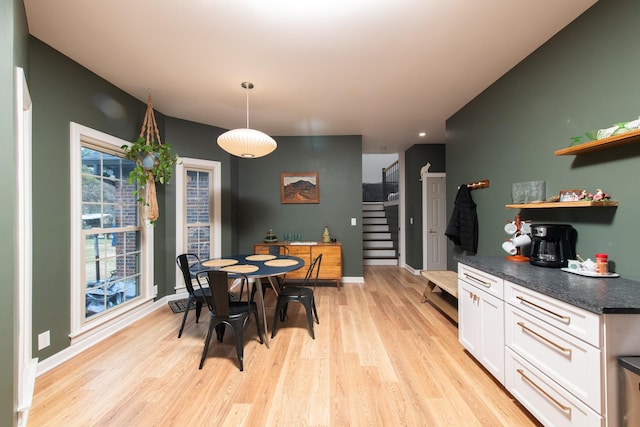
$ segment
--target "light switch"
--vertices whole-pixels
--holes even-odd
[[[413,217],[410,217],[410,223],[412,226],[413,222]]]
[[[357,221],[355,217],[351,218],[351,224],[352,226],[356,226],[357,225]]]

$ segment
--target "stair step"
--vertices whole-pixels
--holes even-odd
[[[392,242],[387,221],[383,203],[363,203],[362,214],[363,236],[363,261],[364,265],[373,265],[394,266],[398,265],[397,253]]]
[[[393,249],[393,241],[391,240],[366,240],[364,241],[363,242],[363,248],[366,249]]]
[[[396,253],[395,250],[391,249],[363,249],[363,257],[366,258],[379,258],[392,257],[396,257]]]
[[[363,211],[377,211],[381,210],[384,211],[384,205],[381,203],[363,203],[363,208],[362,206]]]
[[[362,221],[363,225],[387,225],[387,221],[386,217],[363,217]]]
[[[385,212],[384,210],[380,210],[372,211],[363,210],[362,214],[363,218],[373,218],[386,217]]]
[[[363,262],[364,265],[373,265],[392,266],[397,266],[398,262],[396,258],[392,258],[394,259],[364,259]]]
[[[370,240],[391,240],[391,234],[388,232],[363,232],[363,241]]]
[[[388,225],[371,225],[363,224],[363,231],[364,233],[377,232],[389,232],[389,228]]]

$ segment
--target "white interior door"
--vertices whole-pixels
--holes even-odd
[[[445,234],[446,226],[446,174],[442,173],[428,173],[429,163],[421,171],[423,202],[423,270],[447,270],[446,238]]]

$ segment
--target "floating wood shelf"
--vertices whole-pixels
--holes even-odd
[[[576,155],[588,153],[630,143],[640,142],[640,129],[601,139],[600,139],[561,149],[554,152],[555,156],[566,155]]]
[[[552,208],[569,208],[592,207],[613,207],[618,206],[618,201],[575,201],[573,202],[548,202],[538,203],[516,204],[509,204],[505,205],[506,208],[513,209],[529,209]]]

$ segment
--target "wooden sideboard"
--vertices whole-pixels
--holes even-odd
[[[301,244],[279,243],[258,243],[254,245],[254,253],[259,254],[267,254],[269,251],[268,247],[275,245],[286,246],[289,251],[289,255],[298,257],[304,260],[305,264],[302,268],[286,274],[286,279],[291,279],[295,280],[304,279],[308,268],[312,260],[320,254],[323,254],[318,279],[325,280],[335,281],[339,290],[342,276],[342,246],[340,242],[330,243],[317,242],[314,244]]]

